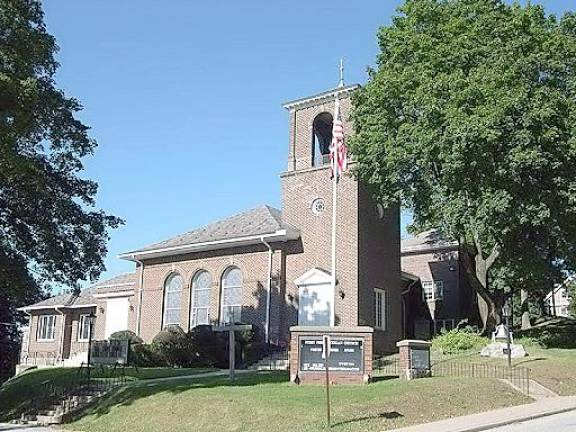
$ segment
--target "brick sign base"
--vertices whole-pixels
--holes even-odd
[[[329,336],[331,343],[330,366],[329,370],[330,382],[334,384],[359,384],[369,382],[372,372],[373,338],[373,327],[328,327],[296,326],[290,328],[291,335],[289,364],[291,381],[298,384],[325,384],[324,360],[322,358],[323,336]]]
[[[417,378],[427,377],[431,376],[430,351],[431,342],[420,340],[403,340],[396,343],[399,350],[400,359],[399,376],[400,378],[409,380]]]

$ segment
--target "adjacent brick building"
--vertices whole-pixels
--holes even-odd
[[[340,180],[338,188],[337,283],[334,293],[331,284],[330,263],[332,195],[328,158],[335,98],[339,97],[346,135],[354,129],[349,121],[350,96],[359,86],[351,85],[284,104],[289,114],[289,141],[287,170],[279,175],[282,187],[282,210],[261,206],[167,240],[122,254],[120,258],[135,262],[135,272],[97,285],[73,297],[60,296],[23,309],[31,315],[30,333],[22,356],[32,358],[34,353],[51,350],[58,361],[82,356],[84,347],[77,346],[80,314],[93,311],[96,316],[95,339],[104,339],[117,330],[131,329],[147,343],[167,325],[178,325],[186,330],[196,325],[238,321],[252,324],[262,339],[281,346],[288,346],[290,325],[370,326],[374,328],[374,349],[376,353],[396,350],[395,345],[406,331],[406,305],[402,303],[402,293],[409,281],[401,278],[399,212],[397,206],[385,209],[373,201],[365,185],[347,174]],[[41,341],[47,331],[52,341]]]
[[[418,277],[422,286],[422,295],[428,306],[432,320],[431,329],[433,333],[437,333],[443,329],[449,330],[456,327],[463,320],[474,320],[477,315],[477,305],[476,298],[468,282],[460,260],[460,254],[458,242],[446,239],[435,230],[429,230],[407,239],[402,240],[401,247],[401,262],[402,270]]]

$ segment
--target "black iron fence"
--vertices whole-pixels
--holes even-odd
[[[437,376],[475,378],[484,378],[506,380],[525,394],[530,394],[530,369],[516,366],[512,367],[485,363],[477,363],[450,361],[441,361],[432,364],[432,375]]]
[[[530,369],[518,366],[510,367],[495,364],[483,363],[476,363],[464,361],[452,360],[432,361],[431,368],[431,376],[446,377],[478,378],[506,380],[525,394],[530,394]],[[389,358],[384,357],[373,360],[373,371],[375,376],[400,376],[401,370],[398,358],[393,357]]]
[[[78,406],[85,404],[89,398],[96,398],[118,387],[125,385],[127,381],[125,371],[123,366],[103,367],[89,367],[82,365],[74,374],[66,376],[61,376],[42,382],[41,386],[34,399],[34,403],[30,410],[30,414],[35,414],[42,410],[46,410],[55,406],[59,406],[62,413],[68,413]]]

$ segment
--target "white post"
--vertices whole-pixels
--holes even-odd
[[[335,321],[335,310],[336,288],[336,239],[337,209],[337,179],[335,174],[332,183],[333,183],[332,210],[332,222],[331,245],[331,281],[332,293],[331,310],[330,325],[334,327]]]

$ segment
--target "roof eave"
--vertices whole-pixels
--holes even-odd
[[[431,245],[423,246],[421,245],[401,248],[401,255],[408,254],[415,254],[431,252],[443,250],[456,250],[460,248],[458,242],[449,243],[440,245]]]
[[[20,311],[26,312],[36,310],[57,309],[72,309],[85,308],[96,307],[98,304],[87,304],[85,305],[49,305],[27,306],[16,309]]]
[[[339,87],[311,96],[290,101],[283,103],[282,107],[288,110],[291,110],[297,108],[302,108],[307,106],[316,104],[323,100],[332,100],[337,93],[341,97],[343,97],[349,93],[354,91],[361,87],[360,84],[353,84],[348,86],[343,87]]]
[[[268,242],[272,242],[296,240],[300,237],[300,233],[296,230],[291,228],[285,228],[272,233],[227,239],[184,245],[169,247],[143,251],[136,251],[120,254],[118,258],[136,262],[145,259],[150,259],[191,253],[211,250],[215,250],[258,244],[263,238]]]

